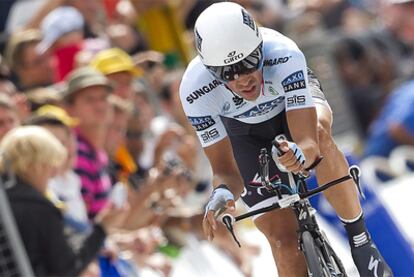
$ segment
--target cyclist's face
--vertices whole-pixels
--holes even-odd
[[[254,101],[259,97],[261,90],[262,81],[263,77],[259,69],[249,74],[240,75],[238,79],[230,81],[226,85],[235,93],[246,100],[250,101]]]

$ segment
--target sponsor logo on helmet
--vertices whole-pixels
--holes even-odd
[[[196,40],[196,47],[199,52],[201,52],[202,44],[202,39],[200,35],[197,30],[195,30]]]
[[[188,119],[191,125],[198,131],[202,131],[207,129],[212,126],[216,123],[212,117],[210,116],[192,117],[189,116]]]
[[[289,57],[283,57],[281,58],[267,59],[263,62],[263,66],[272,66],[285,63],[291,58]]]
[[[234,51],[230,52],[227,56],[228,58],[223,61],[225,62],[223,63],[228,64],[235,61],[242,59],[244,56],[244,54],[242,53],[236,54],[236,51]]]
[[[218,86],[221,85],[221,82],[217,80],[213,80],[213,81],[201,87],[194,91],[186,97],[187,102],[188,102],[191,104],[200,97],[210,92]]]
[[[279,96],[279,97],[270,101],[263,103],[262,103],[247,111],[241,114],[234,116],[234,118],[246,118],[259,116],[264,115],[268,113],[279,105],[279,104],[284,102],[285,98],[284,96]]]
[[[243,23],[250,27],[253,30],[257,29],[255,27],[255,23],[251,16],[243,9],[241,10],[243,19]]]
[[[302,70],[298,71],[297,71],[291,74],[282,81],[282,84],[285,92],[289,92],[295,90],[306,88],[305,76]]]

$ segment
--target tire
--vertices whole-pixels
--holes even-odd
[[[325,276],[324,271],[322,267],[321,261],[323,260],[323,256],[322,258],[321,253],[316,247],[315,242],[310,232],[306,231],[302,233],[301,241],[302,239],[302,249],[304,253],[307,265],[308,266],[309,276],[316,277],[323,277]]]
[[[337,273],[337,276],[341,276],[346,277],[347,275],[344,267],[341,260],[339,258],[334,251],[329,243],[329,242],[325,241],[325,246],[330,257],[332,262],[334,262]]]

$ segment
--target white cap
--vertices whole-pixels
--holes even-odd
[[[46,17],[42,20],[41,25],[41,29],[44,38],[38,47],[38,52],[43,53],[49,49],[60,37],[68,33],[75,31],[79,31],[83,29],[84,25],[84,19],[81,13],[76,9],[72,7],[68,6],[63,6],[55,9],[48,13]]]

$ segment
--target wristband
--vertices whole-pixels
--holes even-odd
[[[213,191],[218,189],[221,188],[226,189],[230,191],[229,187],[225,184],[221,184],[215,188],[214,189]]]

